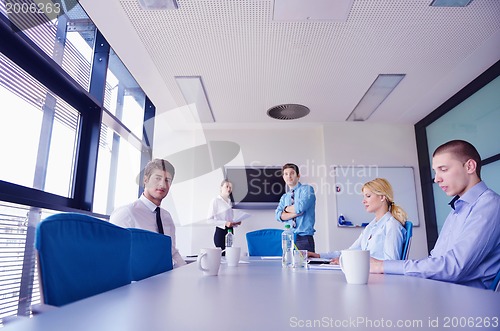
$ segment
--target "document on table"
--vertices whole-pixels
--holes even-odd
[[[309,269],[314,270],[341,270],[340,265],[334,264],[324,263],[326,264],[309,264],[308,267]]]
[[[261,256],[261,259],[264,260],[281,260],[282,258],[282,256]]]

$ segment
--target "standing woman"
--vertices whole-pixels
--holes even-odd
[[[392,187],[386,179],[382,178],[377,178],[364,184],[362,188],[363,198],[362,202],[367,212],[375,214],[374,218],[366,227],[355,242],[348,249],[361,250],[369,250],[371,257],[381,260],[400,260],[403,246],[406,235],[405,225],[407,217],[407,213],[399,206],[394,203],[394,196]],[[339,251],[317,254],[313,253],[307,255],[314,257],[331,258],[333,263],[338,263]]]
[[[212,200],[209,210],[207,222],[210,224],[215,225],[214,241],[215,247],[220,247],[223,251],[225,248],[225,237],[228,232],[228,229],[236,227],[241,224],[241,222],[233,223],[234,217],[230,195],[232,191],[232,183],[225,178],[220,185],[220,194]]]

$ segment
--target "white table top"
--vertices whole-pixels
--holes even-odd
[[[33,318],[14,322],[3,330],[71,331],[92,330],[146,331],[165,330],[274,330],[324,328],[339,329],[349,327],[359,330],[381,328],[389,322],[395,330],[397,323],[404,323],[400,329],[429,329],[429,323],[438,323],[439,329],[459,323],[473,323],[484,326],[500,325],[500,293],[414,277],[391,275],[370,275],[368,285],[347,285],[341,270],[304,270],[282,269],[279,260],[252,260],[247,264],[241,264],[237,267],[222,265],[218,276],[203,276],[195,263],[95,296],[37,316]],[[411,326],[407,323],[418,323]]]

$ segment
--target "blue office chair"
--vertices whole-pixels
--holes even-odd
[[[500,291],[500,270],[499,270],[495,278],[490,286],[490,289],[497,292]]]
[[[130,228],[131,236],[132,234],[131,257],[131,275],[133,281],[138,281],[157,274],[168,271],[173,269],[172,255],[171,250],[171,237],[158,233],[140,229]]]
[[[281,237],[283,230],[279,229],[263,229],[250,232],[246,234],[249,256],[281,256],[282,254]]]
[[[131,269],[130,260],[131,234],[129,230],[90,216],[76,213],[63,213],[50,216],[38,224],[36,231],[35,246],[38,251],[38,262],[42,302],[49,305],[60,306],[119,287],[131,283]]]
[[[411,244],[412,234],[413,223],[410,221],[406,221],[405,226],[406,232],[406,236],[405,241],[403,245],[403,251],[402,249],[401,259],[403,260],[407,260],[408,258],[410,248]]]

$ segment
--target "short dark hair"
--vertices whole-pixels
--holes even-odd
[[[282,174],[283,174],[285,169],[289,169],[290,168],[294,170],[295,170],[296,174],[299,175],[299,170],[298,166],[292,163],[289,163],[285,164],[282,168]]]
[[[435,155],[445,153],[450,153],[454,155],[458,160],[464,163],[471,159],[475,161],[477,165],[476,168],[476,174],[480,179],[481,165],[481,158],[476,148],[470,143],[466,141],[462,140],[453,140],[439,146],[434,152],[432,156],[434,157]]]
[[[173,165],[168,161],[163,159],[153,159],[147,164],[144,170],[144,177],[149,179],[153,171],[153,170],[157,169],[168,172],[172,175],[172,179],[174,178],[175,174],[175,169]]]
[[[233,184],[232,183],[229,179],[225,178],[226,179],[223,179],[220,185],[221,187],[224,186],[225,183]]]

